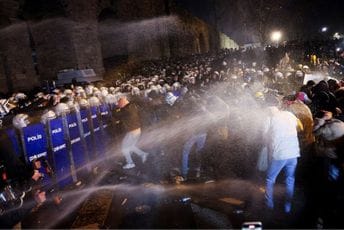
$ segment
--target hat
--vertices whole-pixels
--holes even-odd
[[[55,119],[56,117],[56,115],[54,111],[50,110],[46,110],[46,112],[45,110],[41,117],[41,121],[43,124],[47,124],[45,123],[49,120]]]
[[[26,114],[18,114],[13,118],[12,122],[13,126],[18,129],[25,127],[29,124],[28,115]]]
[[[311,101],[305,92],[298,92],[296,95],[296,99],[301,101],[305,103],[310,103]]]
[[[95,106],[99,106],[100,105],[100,101],[99,98],[98,98],[94,96],[90,98],[89,101],[90,106],[93,106],[91,107]]]
[[[69,113],[70,111],[69,106],[65,103],[60,103],[56,105],[54,109],[57,116],[59,116],[63,114]]]

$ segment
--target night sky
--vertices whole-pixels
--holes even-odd
[[[285,40],[299,39],[302,38],[307,39],[315,37],[329,36],[337,32],[344,33],[344,0],[176,0],[178,4],[192,13],[213,25],[217,25],[218,29],[224,32],[233,38],[241,44],[257,41],[260,34],[264,34],[266,39],[271,30],[277,29],[283,32]],[[327,34],[322,34],[320,31],[323,26],[329,27]],[[259,27],[259,21],[263,26],[262,32],[257,32]]]

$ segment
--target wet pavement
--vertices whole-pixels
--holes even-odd
[[[263,201],[264,197],[264,175],[257,172],[249,178],[235,175],[230,177],[224,172],[222,177],[212,177],[220,174],[203,170],[199,178],[191,171],[189,178],[185,181],[180,180],[177,169],[172,170],[172,164],[167,168],[161,168],[162,160],[151,155],[146,164],[140,164],[138,159],[133,158],[137,164],[136,168],[123,171],[121,159],[112,160],[110,167],[99,171],[90,182],[70,190],[62,192],[63,199],[61,205],[57,207],[52,202],[48,202],[38,210],[25,218],[21,224],[22,228],[90,228],[94,229],[103,228],[122,228],[126,229],[135,228],[145,229],[162,228],[240,228],[243,223],[249,221],[259,221],[263,223],[263,228],[311,228],[322,227],[315,218],[311,219],[307,216],[306,203],[307,199],[303,181],[297,181],[295,191],[295,198],[293,212],[288,215],[278,211],[283,209],[283,184],[282,177],[278,178],[275,187],[275,195],[276,211],[272,212],[265,209]]]
[[[141,228],[240,228],[242,223],[246,221],[262,221],[265,228],[283,228],[298,227],[297,222],[300,217],[296,213],[289,216],[269,213],[264,210],[262,201],[264,192],[263,187],[259,183],[247,180],[229,178],[219,181],[205,177],[191,179],[187,181],[174,183],[173,178],[169,180],[151,181],[149,176],[151,168],[141,165],[131,170],[123,171],[119,163],[115,167],[106,171],[102,179],[96,185],[87,185],[73,190],[73,196],[67,191],[62,195],[63,203],[58,207],[48,202],[36,212],[29,215],[22,223],[22,228]],[[301,194],[297,191],[296,211],[301,209],[303,204]],[[281,189],[277,189],[277,200],[281,201]]]

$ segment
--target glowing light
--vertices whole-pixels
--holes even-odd
[[[271,41],[275,42],[279,42],[280,41],[282,37],[282,33],[279,31],[275,31],[271,33]]]
[[[327,32],[328,28],[326,27],[322,27],[321,30],[323,32]]]
[[[344,37],[343,34],[338,33],[340,32],[335,32],[337,33],[334,33],[333,38],[336,39],[340,39]]]
[[[340,52],[341,50],[341,48],[339,47],[335,49],[337,50],[335,51]]]

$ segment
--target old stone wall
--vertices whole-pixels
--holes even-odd
[[[0,28],[2,28],[10,25],[10,24],[18,21],[18,18],[17,18],[20,6],[19,1],[13,0],[0,0]]]
[[[77,63],[78,68],[82,69],[87,68],[93,68],[95,72],[98,76],[103,76],[104,72],[103,62],[103,58],[101,50],[101,46],[98,37],[98,26],[97,22],[88,22],[84,23],[74,22],[74,25],[72,27],[72,43],[74,47],[75,53],[74,53]]]
[[[118,21],[114,21],[110,20],[111,21],[106,21],[99,23],[99,38],[101,45],[102,51],[102,55],[104,59],[113,57],[114,56],[127,56],[128,54],[128,32],[127,23],[123,23]]]
[[[171,42],[171,48],[172,56],[184,56],[189,54],[198,53],[205,53],[209,52],[211,47],[210,42],[211,42],[210,37],[210,33],[208,25],[202,21],[196,18],[189,17],[186,15],[179,15],[178,18],[177,23],[169,27],[169,33],[171,37],[170,44]]]
[[[7,93],[8,89],[6,76],[4,70],[5,72],[4,68],[4,64],[1,53],[0,54],[0,93]]]
[[[132,29],[128,30],[128,53],[130,58],[134,60],[159,59],[165,56],[170,57],[169,36],[169,26],[175,23],[177,17],[169,16],[163,17],[158,17],[150,19],[146,19],[132,23]]]
[[[75,50],[73,42],[72,34],[72,30],[73,22],[69,20],[62,18],[56,19],[49,19],[39,23],[35,23],[30,25],[34,41],[37,54],[37,59],[39,72],[42,79],[49,80],[54,80],[57,76],[58,71],[63,69],[76,68],[77,66],[77,60],[75,54]]]
[[[98,0],[65,0],[65,10],[67,14],[67,18],[68,18],[74,21],[80,22],[91,21],[95,21],[97,20],[98,8]]]
[[[30,39],[28,31],[27,23],[17,23],[0,30],[0,51],[3,73],[4,77],[8,76],[9,79],[7,87],[11,91],[23,90],[32,88],[39,85],[38,76],[35,71],[32,56],[32,50],[30,46]]]
[[[43,81],[56,79],[58,71],[65,69],[88,68],[93,68],[98,76],[104,76],[104,60],[114,60],[118,57],[124,57],[134,61],[156,59],[164,57],[181,56],[197,53],[204,53],[235,45],[234,41],[224,35],[220,35],[215,29],[176,6],[173,0],[60,0],[46,2],[41,0],[40,4],[34,0],[25,0],[21,1],[13,0],[0,0],[0,5],[5,6],[7,14],[2,14],[0,8],[0,27],[6,27],[0,31],[0,91],[7,89],[13,90],[30,89]],[[24,3],[24,8],[20,8],[20,4]],[[18,17],[21,11],[23,17]],[[21,21],[25,17],[25,22]]]
[[[100,24],[100,40],[102,45],[103,57],[107,58],[118,55],[128,55],[131,59],[136,60],[155,59],[172,56],[182,56],[194,53],[204,53],[215,49],[213,43],[215,39],[211,39],[212,32],[207,24],[202,21],[195,18],[189,19],[176,15],[171,15],[133,21],[121,22],[110,21]]]
[[[195,53],[204,53],[222,48],[230,48],[236,44],[231,39],[215,30],[203,21],[189,14],[189,13],[173,4],[173,1],[165,0],[158,0],[153,3],[149,0],[141,1],[129,1],[119,0],[112,6],[111,10],[116,19],[112,18],[111,20],[103,21],[99,22],[100,32],[99,34],[102,47],[103,57],[108,58],[119,56],[127,56],[132,60],[138,60],[157,59],[162,57],[179,56],[183,56]]]
[[[98,39],[98,29],[97,24],[88,22],[81,23],[63,18],[59,18],[55,19],[51,19],[38,23],[33,24],[30,26],[35,43],[35,47],[37,52],[38,66],[41,78],[47,80],[55,80],[58,72],[64,69],[82,69],[86,67],[95,69],[96,74],[103,75],[104,71],[100,46]]]

